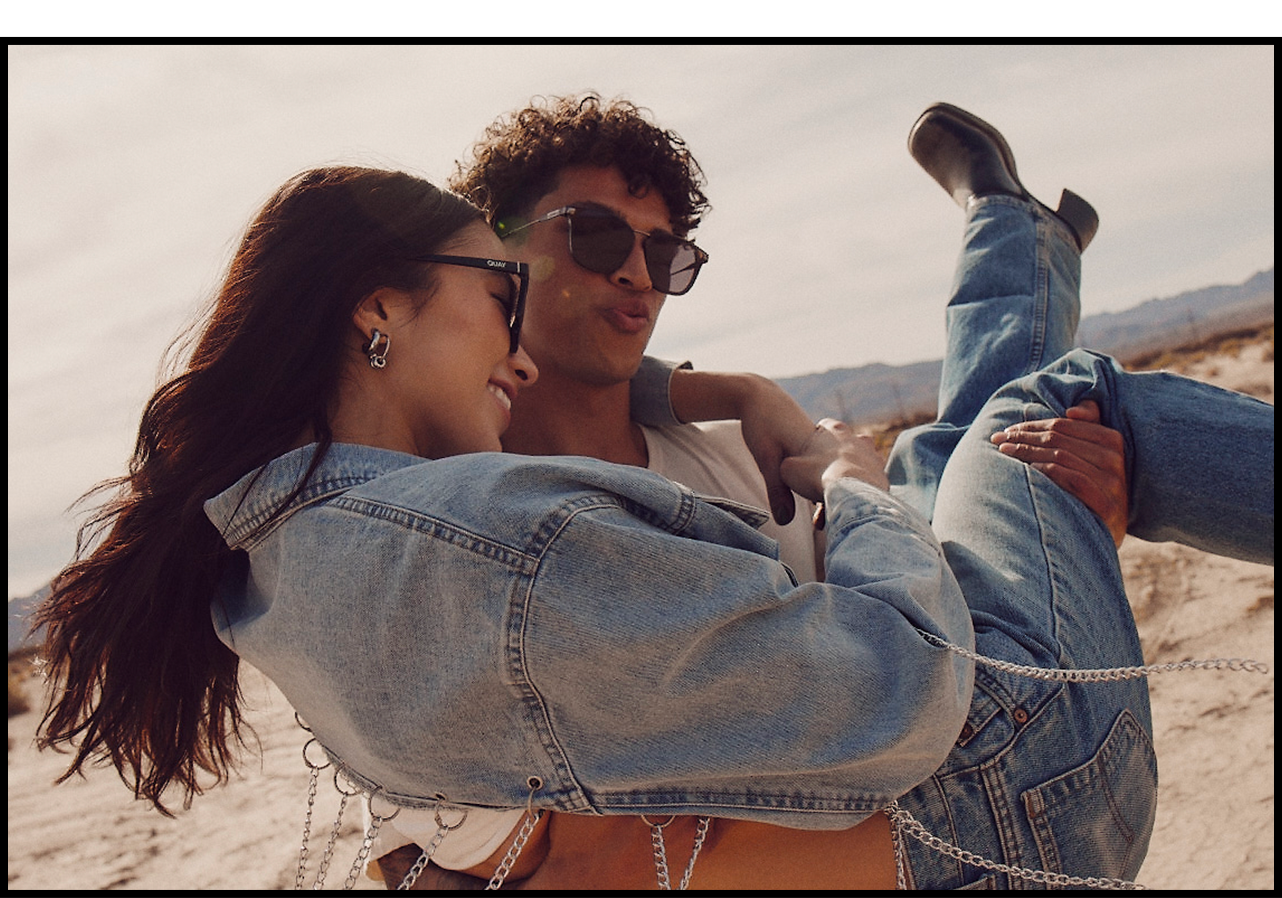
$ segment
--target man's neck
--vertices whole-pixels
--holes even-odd
[[[589,385],[548,372],[533,385],[522,390],[514,405],[511,425],[502,439],[505,451],[533,455],[575,455],[591,457],[622,464],[647,466],[648,458],[644,437],[639,427],[632,423],[630,413],[629,384],[625,382],[607,386]]]

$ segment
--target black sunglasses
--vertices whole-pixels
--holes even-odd
[[[569,247],[571,256],[577,264],[593,272],[609,275],[617,271],[626,261],[635,246],[635,234],[642,234],[642,247],[651,284],[655,290],[670,295],[682,295],[692,287],[702,265],[709,260],[708,254],[691,242],[663,232],[647,233],[635,230],[620,215],[605,209],[576,206],[566,206],[552,211],[538,219],[509,230],[500,222],[498,235],[504,239],[534,225],[562,217],[569,220]]]
[[[428,255],[413,258],[413,261],[433,262],[488,270],[516,276],[518,283],[510,283],[508,299],[503,305],[508,317],[508,324],[510,335],[510,353],[515,354],[519,348],[519,338],[524,315],[529,282],[529,268],[526,263],[475,257],[444,255]]]

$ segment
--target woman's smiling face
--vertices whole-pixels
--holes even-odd
[[[431,459],[477,451],[501,451],[500,437],[510,424],[510,406],[519,389],[537,379],[537,369],[523,350],[510,354],[509,316],[517,278],[504,272],[442,263],[424,263],[432,265],[430,295],[422,305],[407,304],[390,310],[388,365],[376,372],[376,383],[389,402],[391,422],[404,450]],[[441,254],[489,259],[507,259],[502,243],[485,225],[479,223],[463,229],[456,238],[440,249]]]

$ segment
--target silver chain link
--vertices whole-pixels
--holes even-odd
[[[932,834],[908,812],[900,808],[896,802],[892,802],[886,809],[892,821],[892,833],[901,830],[932,849],[967,864],[1038,883],[1055,886],[1073,886],[1094,889],[1134,890],[1146,888],[1137,883],[1120,879],[1085,877],[1077,877],[1040,870],[1016,867],[992,861],[953,845]],[[901,871],[897,885],[902,890],[905,886]]]
[[[462,812],[460,818],[455,822],[446,824],[441,815],[441,805],[435,808],[435,818],[438,829],[413,865],[398,885],[396,890],[409,890],[421,874],[445,837],[447,833],[462,826],[467,817],[467,809],[463,808],[457,809]]]
[[[426,848],[421,852],[419,857],[398,885],[396,890],[410,890],[426,867],[439,842],[436,836],[433,837],[435,843],[430,848]],[[443,838],[443,833],[438,832]]]
[[[674,821],[675,815],[660,824],[653,823],[643,814],[640,819],[650,827],[652,847],[659,890],[671,890],[671,886],[665,845],[662,830]],[[699,817],[691,856],[686,866],[677,889],[687,891],[694,867],[710,828],[711,817]]]
[[[345,793],[341,793],[341,799],[337,815],[334,822],[331,833],[321,860],[316,879],[313,885],[313,890],[322,890],[329,866],[330,865],[340,830],[343,817],[349,796]]]
[[[662,829],[673,821],[676,817],[671,817],[662,824],[651,823],[643,814],[641,820],[648,825],[650,829],[653,855],[659,890],[671,890],[666,855],[666,849],[662,833]]]
[[[305,877],[306,864],[314,806],[317,789],[320,768],[311,766],[307,799],[307,806],[295,882],[295,890],[302,890]]]
[[[1070,682],[1100,682],[1117,681],[1182,670],[1198,669],[1242,671],[1268,674],[1270,669],[1267,664],[1249,659],[1222,659],[1192,660],[1152,665],[1099,669],[1051,669],[1026,666],[987,657],[955,645],[924,631],[918,630],[926,641],[984,666],[1016,675],[1043,680]]]
[[[899,824],[895,816],[891,811],[891,807],[897,809],[897,804],[893,802],[885,811],[890,821],[890,834],[896,870],[896,890],[907,890],[906,873],[906,862]]]
[[[711,826],[711,817],[699,817],[698,824],[692,854],[688,862],[679,885],[679,890],[687,890],[695,864]]]
[[[372,816],[360,849],[345,881],[344,890],[353,890],[357,879],[363,869],[381,825],[386,818]]]
[[[545,812],[541,809],[532,813],[527,812],[520,831],[486,887],[486,890],[497,890],[501,888],[511,870],[517,861],[533,831]]]
[[[296,873],[295,890],[302,890],[305,879],[306,864],[309,851],[309,845],[319,773],[330,766],[329,760],[319,764],[312,761],[308,756],[308,749],[313,745],[320,745],[314,737],[303,744],[302,755],[305,764],[310,770],[308,794],[302,842],[300,847],[298,867]],[[335,828],[335,834],[331,838],[330,843],[318,874],[318,878],[314,888],[318,890],[323,882],[328,863],[328,857],[332,852],[333,840],[338,832]],[[295,711],[295,721],[310,734],[310,730]],[[340,821],[342,812],[340,807]]]
[[[344,890],[352,890],[358,877],[364,868],[378,833],[383,823],[396,817],[400,812],[400,808],[396,807],[390,815],[380,815],[374,811],[374,800],[377,796],[378,791],[367,796],[367,805],[370,817],[370,823],[366,831],[361,847],[345,881]]]

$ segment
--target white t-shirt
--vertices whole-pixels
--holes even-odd
[[[705,496],[726,498],[769,511],[765,486],[755,460],[743,442],[739,421],[720,421],[644,429],[649,457],[648,468]],[[811,523],[815,504],[795,496],[796,512],[790,525],[780,526],[772,518],[759,529],[780,544],[780,560],[791,568],[800,583],[818,581],[815,536]]]
[[[701,495],[724,498],[768,510],[768,500],[761,475],[743,440],[738,420],[659,427],[643,427],[649,458],[648,468],[686,486]],[[445,869],[464,870],[482,862],[497,850],[524,818],[524,809],[502,810],[470,808],[463,824],[446,835],[431,860]],[[792,523],[782,527],[771,519],[760,530],[780,544],[780,560],[789,566],[800,582],[817,581],[816,542],[811,523],[814,505],[807,500],[796,496],[797,509]],[[369,856],[374,859],[411,842],[425,847],[438,832],[434,810],[403,808],[394,818],[382,824]],[[377,873],[377,866],[371,862],[366,872]]]

